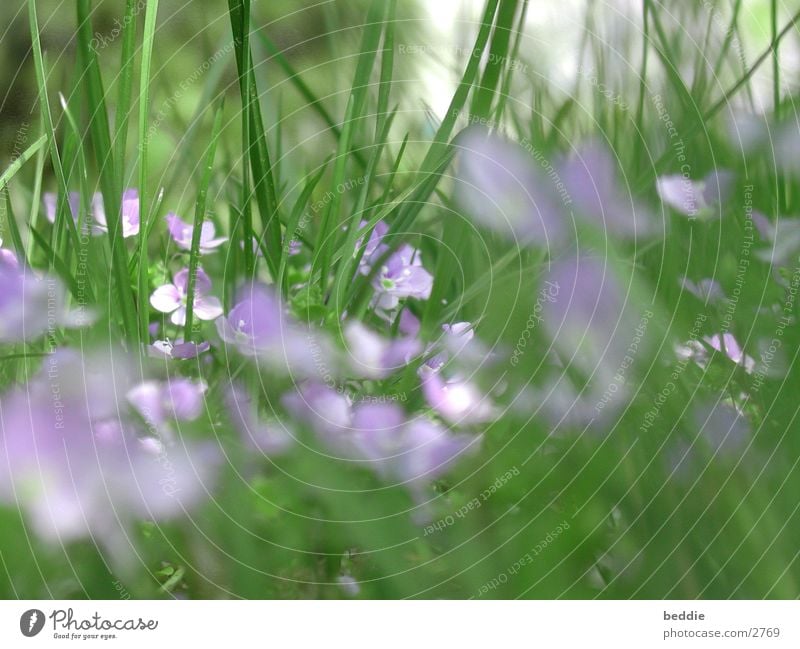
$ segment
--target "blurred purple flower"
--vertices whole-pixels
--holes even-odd
[[[593,375],[599,383],[610,382],[625,354],[642,312],[646,310],[632,300],[632,296],[626,296],[624,290],[611,267],[601,260],[589,257],[563,259],[552,265],[549,281],[560,288],[558,299],[544,304],[543,313],[543,324],[563,362],[575,364],[588,377]]]
[[[418,318],[407,308],[406,308],[401,311],[398,329],[403,335],[411,337],[417,337],[419,334],[421,326]]]
[[[704,337],[705,342],[718,352],[723,353],[734,363],[742,366],[747,373],[752,373],[755,368],[755,359],[744,353],[738,342],[731,333],[727,332],[721,335],[717,334]]]
[[[613,413],[625,404],[630,394],[629,369],[650,343],[647,334],[648,323],[653,314],[644,303],[637,300],[633,290],[627,296],[614,270],[603,261],[592,257],[565,258],[552,265],[549,281],[559,289],[557,299],[545,302],[541,313],[543,325],[553,344],[553,350],[563,367],[556,368],[563,376],[549,385],[545,392],[552,403],[567,408],[560,414],[548,406],[544,406],[545,413],[556,417],[553,425],[558,425],[565,416],[573,423],[579,422],[585,424],[594,419],[609,420]],[[575,387],[563,371],[567,367],[573,368],[585,385]]]
[[[396,480],[403,483],[417,497],[421,494],[424,486],[447,471],[455,460],[480,438],[464,435],[452,435],[448,430],[428,419],[407,420],[402,409],[394,404],[360,403],[353,407],[347,398],[322,385],[311,384],[285,397],[284,401],[291,412],[310,425],[325,444],[346,459],[363,464],[385,480]]]
[[[771,247],[759,250],[755,253],[759,259],[775,266],[790,266],[795,263],[800,249],[800,218],[780,218],[771,224],[766,218],[754,212],[753,219],[761,236]]]
[[[369,274],[372,264],[388,250],[388,246],[383,243],[383,237],[388,233],[389,227],[384,221],[378,221],[371,231],[360,260],[360,272],[365,275]],[[359,239],[356,243],[354,256],[361,247],[363,243],[363,239]],[[359,230],[367,226],[367,221],[362,220],[359,225]]]
[[[235,346],[242,355],[255,356],[270,349],[280,337],[282,330],[288,327],[287,319],[278,300],[272,290],[262,284],[253,284],[240,291],[236,303],[227,316],[218,320],[216,324],[219,335],[225,343]]]
[[[461,134],[457,141],[458,148],[455,199],[463,211],[471,216],[480,224],[510,239],[526,244],[532,243],[548,247],[561,240],[566,233],[563,207],[572,202],[560,180],[548,179],[534,164],[529,152],[518,145],[477,127],[470,127]],[[558,176],[551,164],[536,151],[542,167],[546,167]]]
[[[294,442],[293,436],[284,425],[276,421],[268,423],[260,418],[253,400],[240,384],[234,383],[227,389],[225,396],[225,404],[231,421],[247,447],[266,456],[278,455],[287,451]]]
[[[317,382],[309,382],[284,395],[282,402],[289,412],[297,419],[307,424],[327,446],[347,458],[355,458],[355,452],[351,433],[352,405],[348,397],[327,386]]]
[[[149,425],[159,431],[177,421],[193,421],[202,414],[204,402],[204,395],[208,386],[203,382],[196,382],[183,378],[177,378],[164,381],[144,381],[131,388],[126,395],[127,400]]]
[[[44,192],[42,196],[43,205],[44,205],[45,216],[50,223],[55,223],[57,204],[57,194],[50,192]],[[78,192],[70,192],[68,198],[68,204],[73,220],[77,223],[80,210],[80,196]]]
[[[186,223],[175,214],[171,212],[165,217],[170,235],[180,249],[189,251],[191,248],[194,226]],[[207,254],[213,252],[223,243],[227,241],[227,237],[216,237],[216,230],[213,222],[205,219],[201,227],[199,247],[200,254]]]
[[[623,191],[619,178],[617,162],[607,147],[598,141],[592,141],[580,146],[574,154],[559,165],[560,175],[567,192],[575,204],[576,212],[590,223],[621,237],[644,237],[653,234],[656,228],[655,216],[648,208],[634,200],[629,191]]]
[[[19,261],[15,253],[8,249],[2,247],[2,240],[0,237],[0,267],[12,272],[18,271],[19,267]]]
[[[131,562],[130,531],[136,519],[165,520],[182,514],[205,498],[214,476],[219,457],[213,447],[189,442],[169,447],[154,437],[146,437],[129,416],[126,401],[118,395],[124,394],[135,365],[121,354],[101,356],[95,352],[79,354],[62,350],[48,357],[39,374],[24,387],[0,396],[0,499],[23,509],[34,532],[46,541],[63,543],[87,537],[103,544],[118,564]]]
[[[187,292],[188,288],[189,270],[185,268],[176,274],[172,284],[165,284],[155,290],[150,298],[150,305],[159,312],[172,314],[170,319],[172,323],[178,326],[183,326],[186,322],[186,309],[188,298]],[[222,315],[223,311],[220,301],[215,297],[206,295],[212,288],[211,281],[202,269],[198,268],[196,277],[193,310],[195,316],[201,320],[213,320]]]
[[[29,267],[22,265],[14,266],[9,263],[2,263],[0,267],[0,284],[3,288],[0,292],[0,342],[19,342],[33,340],[48,332],[53,332],[60,327],[70,328],[87,326],[93,323],[96,317],[95,313],[82,307],[72,310],[68,306],[68,299],[66,290],[60,279],[49,275],[38,276]]]
[[[210,342],[204,341],[199,343],[189,342],[184,342],[182,338],[178,338],[173,342],[168,339],[162,340],[156,340],[150,347],[150,356],[157,357],[180,360],[185,360],[194,358],[210,349]]]
[[[128,188],[123,193],[121,206],[122,234],[123,238],[127,238],[135,236],[139,233],[140,225],[140,203],[138,190]],[[92,205],[94,223],[94,232],[97,233],[107,232],[108,228],[102,194],[97,193],[93,196]]]
[[[445,428],[428,419],[419,418],[406,421],[402,410],[397,406],[389,404],[361,404],[355,411],[353,418],[353,428],[360,457],[384,480],[396,480],[404,484],[417,499],[421,497],[424,487],[448,471],[456,460],[468,451],[480,438],[466,435],[453,435]]]
[[[708,278],[701,279],[696,283],[685,277],[682,281],[682,287],[697,298],[707,303],[719,303],[725,300],[726,296],[720,284],[715,280]]]
[[[704,439],[714,453],[722,456],[733,457],[740,455],[745,448],[750,438],[750,425],[743,412],[729,403],[721,400],[715,403],[709,402],[694,408],[693,413],[693,419],[698,432],[698,437]]]
[[[271,289],[264,285],[255,283],[246,287],[239,292],[237,302],[226,317],[217,321],[217,330],[224,343],[234,346],[242,355],[254,357],[261,363],[281,372],[299,376],[337,371],[338,361],[325,334],[302,326],[290,318]]]
[[[422,345],[419,341],[412,338],[386,339],[357,322],[351,322],[345,327],[344,336],[351,368],[355,371],[357,376],[374,379],[384,378],[395,371],[404,367],[420,353]]]
[[[451,423],[465,425],[484,422],[490,420],[494,415],[494,409],[487,395],[481,393],[479,389],[471,382],[457,377],[445,380],[439,371],[434,370],[427,366],[422,366],[419,371],[423,395],[428,403],[435,412]]]
[[[725,170],[714,170],[705,176],[702,180],[694,181],[680,174],[663,176],[657,179],[656,187],[660,200],[685,216],[707,218],[721,215],[721,206],[729,199],[732,192],[733,174]]]
[[[726,332],[721,335],[717,334],[703,337],[703,341],[715,351],[721,353],[731,361],[741,366],[747,374],[753,373],[756,367],[756,361],[750,356],[745,354],[733,334]],[[690,340],[683,344],[676,346],[676,354],[681,360],[689,359],[705,370],[708,365],[710,355],[709,350],[700,342],[696,340]]]
[[[342,591],[349,597],[355,597],[359,595],[361,590],[359,583],[349,574],[342,574],[337,576],[337,583]]]

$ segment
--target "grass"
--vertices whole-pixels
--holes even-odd
[[[605,38],[601,8],[587,2],[581,56],[596,65],[597,83],[624,95],[628,109],[613,105],[580,75],[568,92],[539,65],[528,0],[488,0],[472,23],[456,23],[471,47],[459,53],[449,105],[433,125],[406,94],[418,84],[399,48],[423,39],[404,2],[371,0],[351,11],[338,2],[319,10],[330,32],[309,39],[335,71],[327,88],[286,42],[280,20],[262,21],[266,9],[247,0],[230,0],[220,18],[232,47],[232,60],[220,56],[177,101],[180,111],[152,130],[160,103],[186,81],[164,67],[170,49],[168,3],[149,2],[141,20],[134,0],[119,6],[123,28],[116,49],[93,45],[97,24],[91,0],[74,0],[74,56],[56,60],[48,49],[48,29],[35,0],[27,0],[39,129],[0,175],[5,245],[38,271],[61,277],[73,306],[88,306],[101,316],[90,329],[57,328],[46,340],[2,344],[0,363],[3,392],[30,379],[55,344],[82,351],[117,343],[137,353],[142,376],[202,380],[208,387],[201,417],[175,430],[181,443],[207,441],[222,449],[224,460],[205,505],[168,523],[139,520],[129,533],[134,569],[120,569],[106,549],[86,540],[55,547],[40,540],[14,502],[0,508],[0,596],[116,598],[115,579],[136,597],[342,598],[339,577],[352,574],[365,598],[796,598],[800,592],[796,537],[800,458],[796,371],[800,337],[795,324],[777,334],[773,304],[798,318],[791,291],[799,258],[782,270],[757,259],[748,247],[745,186],[753,185],[752,206],[773,222],[799,212],[798,178],[761,150],[744,151],[728,130],[729,108],[746,106],[760,75],[770,73],[771,120],[794,121],[794,96],[781,52],[796,42],[800,11],[781,24],[778,2],[769,3],[769,44],[742,70],[734,44],[746,15],[744,0],[714,11],[647,0],[619,44]],[[197,271],[202,265],[229,313],[235,291],[249,279],[277,286],[285,312],[342,342],[346,323],[361,320],[387,337],[399,335],[400,318],[387,322],[375,315],[372,286],[383,266],[404,243],[416,247],[433,279],[430,299],[402,303],[421,321],[420,344],[436,344],[444,324],[470,321],[493,362],[481,362],[471,376],[502,412],[487,423],[464,427],[481,444],[424,491],[434,501],[428,521],[407,490],[328,454],[317,438],[286,409],[282,397],[302,383],[235,355],[193,310]],[[555,428],[542,409],[553,359],[547,328],[529,325],[546,276],[568,251],[515,245],[473,221],[461,200],[462,131],[476,120],[517,144],[526,142],[554,163],[588,138],[612,144],[626,193],[656,213],[668,236],[632,241],[565,216],[575,248],[599,256],[631,302],[653,309],[647,339],[624,381],[632,395],[611,421]],[[684,145],[692,179],[718,167],[737,173],[737,184],[719,219],[687,221],[657,201],[655,178],[684,171],[652,99],[658,93]],[[289,423],[301,442],[286,456],[262,458],[238,437],[222,398],[233,379],[242,382],[265,421]],[[688,339],[701,313],[700,337],[728,330],[755,360],[778,338],[783,359],[761,382],[717,352],[704,367],[678,362],[673,345]],[[730,457],[703,444],[694,409],[705,402],[735,403],[751,426],[744,450]],[[420,360],[389,376],[339,385],[358,402],[396,396],[407,414],[431,414],[416,376]],[[149,306],[150,294],[184,266],[189,270],[186,325],[175,328]],[[213,344],[208,354],[181,363],[147,359],[150,329],[157,322],[160,336]],[[181,189],[194,202],[191,248],[177,251],[162,223]],[[708,305],[679,288],[682,279],[716,278],[736,304]],[[136,239],[124,239],[117,206],[130,183],[139,187],[141,228]],[[368,273],[362,272],[363,244],[381,220],[389,225],[388,249]],[[109,227],[104,237],[82,236],[96,187],[103,196]],[[230,240],[215,255],[201,256],[200,228],[211,220]],[[561,349],[563,370],[577,385],[598,379]],[[167,163],[159,152],[171,123],[182,136]],[[202,46],[178,42],[191,70],[203,64]],[[41,209],[42,191],[58,192],[53,225]],[[518,366],[505,361],[525,334],[528,338]],[[81,193],[80,217],[72,220],[68,192]],[[674,471],[675,457],[688,449],[692,464]],[[678,18],[699,25],[699,42]]]

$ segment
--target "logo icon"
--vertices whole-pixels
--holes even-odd
[[[36,609],[31,609],[24,612],[20,619],[20,629],[23,635],[27,637],[31,637],[35,636],[43,629],[45,622],[45,617],[43,611]]]

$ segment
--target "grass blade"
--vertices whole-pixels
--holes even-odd
[[[199,249],[201,232],[206,210],[208,189],[214,170],[214,163],[219,136],[221,129],[224,106],[224,100],[222,100],[215,113],[211,139],[207,152],[203,174],[195,207],[195,213],[189,264],[189,276],[187,290],[187,301],[184,339],[188,341],[195,340],[196,336],[193,325],[193,308],[196,280],[196,276],[200,254]]]
[[[385,4],[377,0],[373,0],[370,4],[363,30],[359,56],[348,102],[341,136],[338,144],[331,183],[333,198],[328,205],[321,222],[315,246],[315,258],[311,266],[319,270],[320,284],[324,293],[331,249],[335,250],[340,219],[341,195],[336,189],[345,180],[347,161],[352,142],[364,111],[371,74],[378,51],[378,46],[384,26]]]
[[[259,106],[257,86],[252,66],[252,57],[250,49],[250,0],[229,0],[229,10],[236,53],[237,69],[242,100],[243,164],[249,163],[255,183],[252,190],[255,195],[262,221],[264,245],[269,253],[264,256],[272,277],[276,277],[281,254],[281,232],[276,187],[263,120]],[[244,253],[247,268],[254,268],[255,262],[252,245],[252,220],[250,210],[249,170],[243,169],[243,180],[241,214],[244,230]]]
[[[147,183],[148,167],[148,146],[149,142],[148,125],[148,118],[150,106],[150,81],[152,53],[158,8],[158,0],[153,0],[147,4],[142,47],[142,57],[140,73],[138,129],[139,151],[139,192],[140,226],[138,244],[138,267],[137,282],[139,302],[139,336],[142,341],[148,340],[148,310],[147,306],[149,262],[147,245],[150,226],[149,196]]]
[[[121,63],[118,84],[118,95],[115,119],[115,163],[120,176],[119,180],[120,186],[124,186],[124,178],[125,160],[132,92],[137,25],[137,4],[136,0],[127,0],[122,23],[122,46]],[[147,11],[149,12],[152,3],[148,3]]]
[[[118,298],[119,311],[122,317],[122,328],[126,337],[133,340],[138,332],[136,310],[132,289],[129,281],[127,255],[122,236],[121,209],[122,190],[115,172],[114,159],[110,136],[108,115],[100,70],[96,54],[92,46],[93,36],[90,18],[91,12],[91,0],[77,0],[79,54],[82,64],[88,103],[94,110],[90,117],[90,141],[100,176],[100,183],[105,206],[108,229],[108,238],[111,251],[111,268]]]
[[[28,0],[29,16],[36,77],[39,94],[39,103],[46,134],[48,141],[51,160],[58,184],[55,231],[74,231],[74,227],[68,201],[69,192],[60,155],[58,150],[55,132],[46,84],[46,75],[44,59],[42,54],[38,21],[34,0]]]
[[[489,57],[480,82],[476,88],[471,109],[471,114],[488,120],[491,112],[491,107],[502,71],[508,59],[509,45],[518,3],[517,0],[501,0],[490,47]]]

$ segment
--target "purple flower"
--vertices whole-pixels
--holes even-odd
[[[559,165],[561,178],[570,198],[574,201],[577,212],[591,223],[623,237],[639,237],[651,235],[655,230],[655,220],[650,210],[634,201],[630,194],[622,191],[618,178],[617,163],[607,148],[597,141],[592,141],[580,147],[574,155]]]
[[[185,360],[194,358],[210,349],[210,343],[206,341],[200,343],[188,342],[184,342],[182,338],[177,338],[173,343],[169,339],[161,340],[156,340],[150,347],[150,356],[181,360]]]
[[[569,362],[580,368],[587,376],[594,375],[601,381],[610,381],[626,351],[639,320],[639,310],[625,293],[613,270],[601,260],[589,257],[562,260],[553,264],[549,281],[559,287],[559,299],[543,304],[543,325],[550,335],[556,350],[565,364]]]
[[[399,406],[383,404],[364,404],[356,409],[353,416],[353,429],[356,447],[362,460],[367,461],[374,471],[385,480],[396,480],[404,484],[418,498],[424,486],[447,472],[456,459],[467,451],[479,438],[463,435],[453,435],[445,428],[428,419],[414,419],[407,422]]]
[[[694,422],[698,431],[698,436],[705,440],[715,455],[735,457],[742,452],[750,438],[750,425],[743,412],[725,401],[709,402],[694,408],[693,413]]]
[[[682,287],[696,297],[706,303],[718,303],[724,301],[726,298],[724,291],[717,281],[709,278],[700,279],[696,284],[688,278],[684,278],[682,282]]]
[[[721,205],[730,197],[733,181],[733,173],[723,170],[714,170],[705,176],[702,180],[694,181],[679,174],[663,176],[657,179],[656,188],[661,200],[678,212],[689,217],[698,217],[706,218],[721,215]]]
[[[740,366],[749,374],[753,373],[756,367],[756,361],[750,356],[744,353],[734,336],[730,332],[726,332],[721,335],[717,334],[702,337],[704,342],[717,352],[722,353],[731,361]],[[691,360],[704,370],[707,366],[710,358],[709,350],[700,342],[696,340],[690,340],[682,345],[676,346],[676,354],[682,360]]]
[[[189,251],[191,248],[194,226],[186,223],[182,220],[174,213],[170,213],[164,218],[168,225],[168,229],[171,236],[179,248]],[[216,237],[216,231],[213,222],[205,219],[201,227],[199,249],[200,254],[207,254],[212,252],[228,239],[226,237]]]
[[[717,351],[725,354],[727,358],[736,364],[742,366],[747,373],[752,373],[755,368],[755,360],[743,352],[733,334],[727,332],[721,335],[717,334],[704,337],[704,341]]]
[[[411,298],[426,300],[430,297],[434,277],[422,265],[421,255],[419,251],[407,244],[403,244],[395,253],[391,255],[373,280],[373,287],[376,292],[377,306],[385,311],[393,310],[398,304],[401,298]]]
[[[57,194],[50,192],[44,192],[42,198],[46,218],[51,223],[55,223],[57,204]],[[73,220],[77,223],[80,210],[80,196],[78,192],[70,192],[68,198],[68,204]]]
[[[280,337],[282,330],[288,328],[288,322],[279,302],[272,290],[262,284],[252,284],[239,292],[237,301],[226,317],[219,319],[216,324],[219,335],[225,343],[236,346],[239,352],[248,356],[255,356],[270,349]]]
[[[570,402],[569,412],[572,419],[588,417],[587,421],[602,415],[604,419],[625,403],[630,393],[631,368],[639,355],[643,354],[651,342],[647,335],[648,324],[654,313],[635,299],[635,291],[626,292],[613,269],[600,260],[590,257],[565,258],[553,264],[548,281],[559,290],[557,299],[545,302],[541,312],[543,326],[553,343],[553,350],[562,366],[556,369],[561,373],[569,366],[587,384],[578,391],[567,376],[552,382],[547,393],[560,407]]]
[[[0,268],[4,268],[8,271],[15,272],[19,271],[19,261],[16,255],[13,251],[0,247]],[[2,246],[2,240],[0,237],[0,246]]]
[[[494,416],[494,409],[488,397],[480,392],[478,388],[471,382],[460,378],[444,379],[439,371],[423,366],[419,371],[423,394],[426,400],[433,410],[450,423],[463,425],[488,421]]]
[[[776,266],[790,266],[795,262],[800,246],[800,218],[779,218],[772,224],[762,215],[754,212],[753,219],[762,238],[770,244],[769,248],[759,250],[756,254],[761,260]]]
[[[150,304],[158,311],[164,313],[171,313],[171,322],[179,327],[186,324],[186,309],[188,298],[187,292],[188,288],[189,270],[185,268],[176,274],[172,284],[165,284],[156,289],[150,297]],[[193,310],[194,315],[201,320],[213,320],[222,315],[223,311],[220,301],[215,297],[206,295],[211,289],[211,281],[202,269],[198,268],[196,277]]]
[[[473,324],[466,321],[442,325],[443,335],[441,339],[428,347],[428,353],[436,352],[418,370],[423,395],[433,410],[447,421],[457,424],[468,424],[485,422],[494,416],[494,408],[487,395],[483,394],[473,382],[456,375],[449,378],[444,378],[444,373],[452,358],[461,367],[475,367],[490,360],[490,355],[475,338]]]
[[[512,240],[526,244],[533,243],[547,247],[562,239],[566,233],[563,207],[572,201],[556,179],[558,174],[544,156],[534,149],[541,170],[534,165],[530,152],[518,145],[477,127],[470,127],[458,139],[459,150],[455,198],[460,208],[482,225]],[[555,175],[545,176],[544,170]]]
[[[248,448],[267,456],[278,455],[287,451],[293,443],[294,439],[287,429],[277,421],[266,423],[259,416],[254,402],[240,384],[232,384],[226,392],[225,399],[228,414],[234,426]]]
[[[149,425],[158,430],[169,429],[170,424],[176,421],[192,421],[198,418],[202,413],[204,404],[204,395],[208,386],[203,382],[197,383],[185,378],[178,378],[165,381],[145,381],[136,385],[127,392],[126,397],[128,401]]]
[[[12,390],[0,398],[0,499],[21,508],[34,532],[48,542],[63,543],[87,537],[103,544],[117,564],[131,563],[130,538],[131,526],[137,519],[164,520],[181,515],[204,499],[215,475],[218,456],[213,447],[189,442],[168,446],[159,439],[147,436],[130,416],[127,402],[117,396],[126,392],[135,364],[120,352],[103,356],[93,352],[81,354],[62,350],[48,357],[38,375],[23,389]]]
[[[394,310],[399,304],[400,300],[406,298],[429,299],[434,279],[422,264],[421,253],[410,245],[403,244],[383,262],[380,268],[373,277],[372,285],[375,292],[373,303],[382,313]],[[369,274],[374,266],[380,261],[389,249],[388,245],[383,242],[383,238],[388,231],[388,226],[382,222],[378,222],[370,235],[360,262],[360,272],[365,275]],[[356,251],[361,245],[361,239],[356,246]],[[363,222],[360,226],[364,227],[367,223]]]
[[[408,308],[401,310],[398,330],[404,335],[411,337],[417,337],[419,334],[421,326],[419,320]]]
[[[97,314],[82,307],[72,310],[68,307],[67,293],[60,279],[49,275],[37,276],[32,269],[25,266],[14,266],[8,263],[0,264],[0,284],[3,288],[0,292],[0,342],[17,342],[33,340],[50,331],[54,332],[59,327],[69,328],[86,326],[93,323]]]
[[[437,357],[441,364],[445,363],[451,358],[457,359],[463,364],[480,364],[489,360],[490,354],[474,335],[474,325],[469,322],[458,322],[456,323],[442,325],[443,335],[441,341],[444,352]]]
[[[217,331],[224,342],[235,347],[243,355],[253,357],[274,370],[299,376],[332,373],[337,370],[339,363],[326,336],[322,333],[300,326],[285,313],[278,299],[269,287],[259,284],[251,284],[240,291],[237,302],[226,317],[217,321]]]
[[[758,153],[770,168],[774,168],[779,173],[795,177],[800,171],[800,164],[797,158],[797,151],[800,146],[800,131],[794,117],[780,122],[763,115],[740,113],[732,116],[729,120],[729,136],[732,141],[740,146],[742,152],[749,155],[748,160],[755,160]]]
[[[336,581],[342,591],[349,597],[355,597],[359,595],[361,590],[359,583],[350,574],[341,574],[337,576]]]
[[[319,384],[310,384],[284,398],[284,403],[291,412],[310,426],[327,446],[344,458],[364,465],[385,480],[395,480],[404,484],[416,498],[420,498],[425,485],[447,471],[455,461],[481,438],[451,434],[448,430],[428,419],[407,420],[401,408],[394,404],[359,403],[355,408],[345,396]]]
[[[310,382],[285,395],[282,400],[285,407],[294,417],[307,424],[328,447],[348,458],[356,457],[351,434],[352,405],[348,397],[320,383]]]
[[[420,353],[421,345],[417,340],[410,338],[403,338],[395,340],[387,340],[366,328],[362,323],[352,322],[346,326],[344,333],[351,368],[360,376],[367,378],[378,379],[384,378],[395,371],[404,367]]]
[[[388,246],[383,243],[383,237],[388,233],[389,227],[384,221],[378,221],[375,225],[371,232],[361,258],[360,263],[360,269],[363,275],[367,275],[371,268],[372,262],[377,260],[380,257],[388,250]],[[356,244],[355,248],[356,252],[362,247],[363,239],[359,239]],[[362,229],[367,226],[367,222],[362,220],[358,228]]]
[[[126,189],[123,193],[121,206],[122,234],[123,238],[127,238],[135,236],[139,233],[140,225],[140,203],[138,189]],[[107,232],[108,228],[102,194],[97,193],[93,197],[92,204],[93,216],[95,223],[95,233]]]

